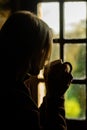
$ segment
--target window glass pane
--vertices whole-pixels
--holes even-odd
[[[86,76],[86,44],[65,44],[64,47],[64,61],[70,61],[73,67],[73,71],[72,71],[74,78],[85,78]]]
[[[66,118],[79,119],[86,119],[86,86],[84,85],[75,84],[71,84],[71,85],[65,94],[65,109],[66,113],[65,114]]]
[[[52,48],[52,52],[50,61],[56,60],[59,59],[60,50],[59,49],[59,44],[57,43],[58,44],[53,44]]]
[[[48,2],[44,3],[39,3],[37,6],[37,13],[38,17],[44,20],[50,27],[51,28],[52,28],[54,36],[55,37],[59,37],[59,3],[57,2]]]
[[[71,84],[69,89],[68,90],[65,95],[65,105],[66,117],[69,118],[83,119],[87,118],[85,117],[86,115],[86,87],[85,85],[75,84]],[[64,47],[64,61],[70,61],[73,67],[73,71],[72,73],[74,78],[85,78],[86,76],[86,44],[65,44]]]
[[[43,102],[43,98],[46,94],[46,90],[45,83],[40,82],[38,85],[38,106],[39,108],[42,102]]]
[[[68,39],[73,38],[86,38],[86,2],[68,2],[64,3],[64,38],[70,38]]]

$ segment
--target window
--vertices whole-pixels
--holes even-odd
[[[87,81],[86,76],[87,78],[86,67],[86,50],[87,46],[86,41],[87,40],[86,33],[86,4],[87,4],[86,0],[77,0],[79,1],[72,0],[74,1],[66,0],[67,1],[61,0],[57,0],[54,2],[50,1],[52,2],[48,2],[38,3],[37,8],[37,15],[47,23],[52,29],[54,34],[53,37],[53,42],[52,55],[51,60],[61,59],[64,61],[70,61],[73,66],[73,74],[74,78],[69,89],[68,90],[65,94],[65,104],[66,118],[79,119],[86,119],[86,92],[87,88],[86,83]],[[42,101],[42,98],[45,94],[45,86],[43,81],[41,85],[40,83],[38,87],[39,99],[38,105],[39,107]],[[39,78],[44,78],[40,76],[43,73],[40,73]]]

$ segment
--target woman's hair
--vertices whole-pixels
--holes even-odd
[[[41,51],[43,52],[42,59],[45,60],[48,56],[51,49],[51,45],[52,39],[51,30],[47,24],[36,16],[36,15],[28,11],[18,11],[9,16],[9,17],[3,26],[2,25],[1,32],[1,38],[3,42],[3,46],[8,49],[8,51],[14,54],[15,55],[16,63],[16,73],[21,68],[23,69],[24,65],[28,69],[26,64],[32,62],[30,66],[35,66],[35,64],[33,62],[38,55],[38,58],[37,58],[39,61],[39,55]]]

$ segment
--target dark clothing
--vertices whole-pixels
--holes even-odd
[[[35,129],[36,130],[50,130],[48,129],[57,130],[66,130],[66,125],[64,109],[64,100],[65,99],[61,98],[55,101],[54,99],[46,99],[46,97],[44,97],[43,102],[40,108],[38,109],[37,105],[35,103],[32,99],[32,98],[29,93],[28,89],[26,88],[24,84],[20,83],[16,83],[16,87],[11,88],[9,91],[9,95],[6,95],[6,98],[4,100],[4,105],[5,109],[4,113],[7,119],[15,121],[15,125],[16,125],[16,121],[21,121],[21,127],[23,122],[26,122],[27,128],[27,129],[31,130]]]

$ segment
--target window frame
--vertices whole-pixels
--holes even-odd
[[[87,1],[85,0],[39,0],[39,2],[37,4],[40,2],[46,2],[44,3],[49,2],[59,2],[59,15],[60,19],[59,23],[61,23],[60,26],[59,30],[60,34],[60,37],[58,38],[53,39],[53,44],[59,44],[60,46],[59,50],[60,48],[60,60],[61,58],[63,62],[64,60],[64,45],[67,44],[84,44],[85,42],[86,46],[86,54],[87,52],[87,36],[86,34],[86,38],[80,38],[82,39],[78,38],[80,39],[77,38],[73,39],[75,38],[69,39],[64,38],[64,33],[63,35],[64,31],[64,23],[63,25],[64,17],[64,2],[86,2],[86,6],[87,5]],[[87,64],[86,66],[86,78],[81,79],[79,78],[75,78],[72,80],[72,84],[77,84],[82,85],[82,84],[86,86],[86,96],[87,94]],[[40,81],[38,82],[44,82],[44,79],[40,79],[41,78],[37,79]],[[87,24],[87,17],[86,19],[86,26]],[[87,58],[86,56],[86,60],[87,62]],[[87,100],[87,95],[86,98]],[[87,105],[86,108],[87,110]],[[87,35],[87,32],[86,33]]]

